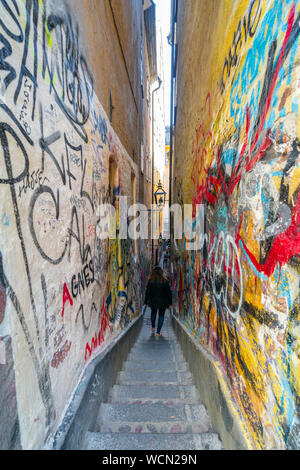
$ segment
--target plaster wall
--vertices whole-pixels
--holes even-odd
[[[174,264],[173,287],[178,293],[179,318],[198,342],[218,360],[233,400],[249,430],[254,448],[299,448],[300,349],[299,310],[300,199],[299,188],[300,161],[299,154],[299,96],[300,76],[299,23],[300,1],[247,0],[235,1],[179,0],[177,32],[178,54],[177,79],[177,120],[175,130],[175,202],[193,205],[193,223],[204,221],[197,236],[197,248],[189,251],[187,238],[178,241]]]
[[[0,391],[2,415],[0,444],[4,449],[19,445],[24,449],[41,449],[51,439],[63,417],[67,405],[89,362],[100,352],[139,314],[148,265],[143,242],[134,244],[127,240],[101,240],[99,208],[102,203],[113,203],[118,213],[118,196],[127,195],[132,202],[139,193],[139,167],[135,160],[141,145],[142,113],[138,82],[140,64],[134,50],[140,50],[141,36],[142,2],[132,1],[132,8],[125,11],[120,2],[110,2],[37,0],[0,1],[0,276]],[[120,30],[118,37],[110,8],[118,9],[118,3],[121,10],[115,11]],[[114,108],[111,116],[110,89]],[[133,49],[133,55],[129,55],[128,48]],[[125,64],[124,55],[130,63]]]

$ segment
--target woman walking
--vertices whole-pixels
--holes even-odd
[[[155,267],[152,272],[149,279],[146,290],[145,300],[145,304],[150,306],[151,312],[152,333],[155,333],[155,326],[157,310],[159,314],[157,329],[157,335],[162,337],[161,330],[164,321],[165,309],[172,305],[172,294],[170,286],[167,280],[164,276],[163,270],[159,267]]]

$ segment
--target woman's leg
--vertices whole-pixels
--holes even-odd
[[[164,321],[165,309],[159,309],[159,316],[157,330],[157,334],[160,334],[162,326]]]
[[[157,310],[156,308],[151,308],[151,319],[152,327],[153,331],[155,329],[155,325]]]

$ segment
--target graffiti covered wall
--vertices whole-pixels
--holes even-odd
[[[234,399],[241,411],[256,448],[272,448],[299,447],[300,363],[300,311],[299,306],[300,256],[300,200],[299,183],[300,167],[299,144],[300,129],[299,122],[300,62],[299,34],[300,30],[300,2],[291,0],[258,0],[198,2],[198,9],[192,1],[179,1],[178,38],[179,43],[177,97],[177,117],[175,137],[175,169],[177,202],[194,204],[194,225],[197,217],[196,206],[201,205],[198,215],[204,222],[197,251],[187,251],[185,238],[178,243],[175,286],[178,291],[179,316],[198,340],[219,359]]]
[[[138,169],[122,145],[96,95],[93,75],[82,49],[80,28],[71,11],[64,2],[36,0],[0,0],[0,293],[0,336],[12,338],[13,354],[1,355],[0,367],[1,381],[0,388],[5,387],[4,365],[8,359],[14,367],[18,417],[12,412],[11,427],[20,430],[22,448],[40,449],[52,434],[61,420],[66,404],[77,384],[87,362],[140,312],[142,291],[148,263],[140,243],[141,257],[136,256],[135,248],[126,240],[102,240],[99,231],[99,205],[113,201],[117,193],[132,196],[132,175],[138,175]],[[110,164],[113,160],[116,170],[116,187],[110,184]],[[9,380],[15,380],[10,373]]]

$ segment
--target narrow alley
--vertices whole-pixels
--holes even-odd
[[[204,406],[200,401],[200,397],[173,330],[170,316],[166,317],[163,338],[157,338],[151,331],[151,325],[148,308],[143,320],[143,325],[136,342],[131,351],[115,385],[111,389],[108,403],[101,404],[94,432],[88,432],[85,438],[84,447],[89,450],[103,450],[107,449],[130,450],[196,450],[221,449],[222,445],[217,435],[213,433],[209,417]]]
[[[300,49],[300,0],[0,0],[0,450],[82,451],[117,452],[160,451],[161,457],[173,451],[195,452],[202,451],[300,450],[300,169],[299,141]]]

